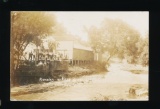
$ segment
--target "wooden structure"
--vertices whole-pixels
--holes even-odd
[[[88,64],[94,61],[94,54],[93,50],[89,47],[83,46],[84,45],[77,43],[79,42],[71,41],[58,41],[59,45],[59,48],[58,46],[56,51],[59,52],[64,53],[65,56],[66,54],[69,60],[71,65],[79,65]]]
[[[73,48],[73,56],[72,63],[73,65],[77,65],[88,64],[94,60],[94,56],[93,51],[91,51],[83,49],[77,48]]]

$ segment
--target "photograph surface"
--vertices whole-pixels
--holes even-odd
[[[10,26],[10,101],[149,101],[149,69],[149,11],[11,11],[10,15],[11,19]]]

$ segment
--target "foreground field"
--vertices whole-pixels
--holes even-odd
[[[11,88],[11,100],[26,101],[113,101],[111,100],[116,101],[118,100],[123,101],[129,100],[127,101],[136,100],[148,100],[148,75],[149,77],[148,71],[148,67],[143,67],[139,65],[131,65],[124,62],[120,63],[119,61],[114,61],[109,68],[109,72],[108,72],[101,74],[97,74],[79,77],[77,78],[69,78],[65,80],[61,81],[54,81],[46,83],[34,84],[32,84],[24,86],[15,87]],[[132,91],[130,94],[130,89],[135,87],[136,90],[136,88],[137,88],[136,92],[132,94]]]

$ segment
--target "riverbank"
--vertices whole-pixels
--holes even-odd
[[[145,68],[138,65],[134,66],[126,63],[121,63],[117,62],[113,63],[112,63],[108,70],[110,71],[102,74],[95,74],[77,77],[78,78],[71,78],[61,81],[54,81],[46,83],[34,84],[23,86],[11,88],[11,100],[26,101],[78,101],[122,101],[127,100],[125,101],[142,100],[148,100],[148,69],[146,66]],[[136,92],[135,96],[130,96],[130,94],[129,89],[135,87],[135,86],[139,88]],[[138,74],[130,72],[131,69],[137,70],[141,70],[144,72],[142,73],[138,73]],[[30,93],[21,93],[27,91]]]

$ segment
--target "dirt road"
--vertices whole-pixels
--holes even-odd
[[[134,85],[141,85],[141,86],[148,94],[148,71],[147,67],[136,66],[127,64],[128,63],[122,63],[116,62],[110,65],[109,72],[103,73],[105,74],[100,74],[85,76],[79,78],[69,79],[61,81],[55,81],[38,85],[35,87],[35,85],[30,86],[16,87],[12,88],[10,92],[13,92],[20,89],[24,90],[28,87],[43,88],[48,90],[35,93],[23,94],[18,95],[14,96],[11,96],[11,100],[28,101],[93,101],[112,100],[116,101],[118,100],[122,101],[123,100],[148,100],[148,95],[141,96],[137,96],[133,98],[129,96],[129,88]],[[138,74],[130,72],[131,68],[132,69],[142,70],[144,72]]]

